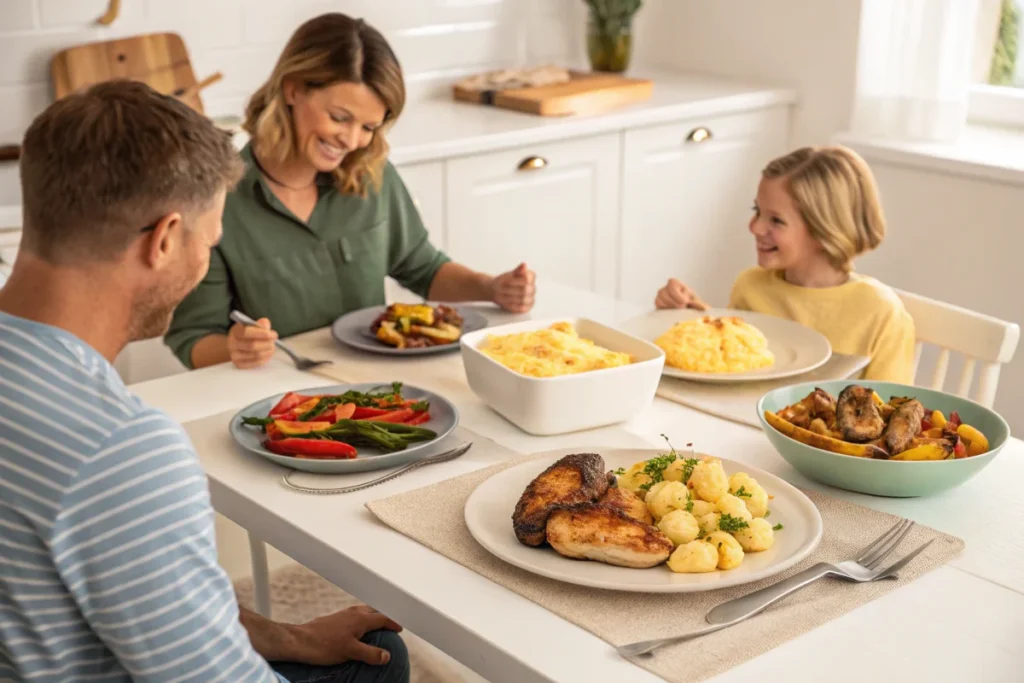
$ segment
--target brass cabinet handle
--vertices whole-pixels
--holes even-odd
[[[709,140],[713,137],[712,133],[708,128],[702,127],[697,127],[688,134],[686,138],[686,142],[700,143]]]
[[[540,170],[544,168],[548,165],[548,161],[542,157],[536,156],[532,156],[523,160],[518,166],[518,171],[531,171]]]

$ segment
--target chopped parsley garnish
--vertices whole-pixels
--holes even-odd
[[[692,512],[694,508],[694,502],[692,498],[688,498],[688,500],[685,508],[686,512],[692,513]]]
[[[621,467],[613,471],[613,474],[617,476],[621,476],[625,474],[626,469]]]
[[[664,470],[675,461],[677,457],[674,451],[651,459],[645,462],[643,473],[649,477],[650,481],[643,484],[638,487],[644,490],[648,490],[656,483],[663,481]]]
[[[683,461],[682,474],[682,481],[685,485],[689,481],[694,469],[701,461],[696,458],[688,458]]]
[[[762,516],[766,519],[770,516],[771,512],[770,508],[769,510],[766,510],[765,514]]]
[[[745,487],[742,486],[733,494],[737,497],[743,497],[752,498],[752,494],[745,491]]]
[[[774,531],[776,531],[784,529],[783,523],[779,523],[772,527]]]
[[[748,522],[742,518],[723,513],[719,521],[719,528],[723,531],[732,533],[749,527]]]

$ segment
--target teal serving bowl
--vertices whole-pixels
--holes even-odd
[[[758,401],[757,410],[764,432],[778,453],[799,472],[811,479],[841,489],[884,497],[916,497],[933,495],[960,485],[974,476],[993,461],[1010,437],[1009,425],[998,413],[975,402],[942,392],[894,383],[851,380],[835,380],[800,384],[771,390]],[[776,412],[803,399],[817,387],[836,397],[849,384],[857,384],[874,389],[885,402],[894,396],[918,398],[929,411],[940,410],[948,417],[952,411],[958,412],[963,422],[980,430],[989,441],[989,451],[980,455],[959,459],[935,461],[900,461],[864,458],[839,454],[806,445],[779,432],[764,419],[765,411]]]

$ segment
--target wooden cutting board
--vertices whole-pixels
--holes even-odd
[[[470,90],[457,85],[453,88],[455,99],[544,116],[560,116],[601,113],[618,107],[649,99],[653,90],[653,82],[646,79],[629,78],[614,74],[572,72],[570,80],[562,84],[504,90]]]
[[[76,46],[56,53],[51,60],[51,75],[56,99],[82,88],[107,80],[122,78],[142,81],[161,93],[181,95],[184,102],[200,113],[204,113],[202,101],[194,87],[197,83],[187,50],[181,37],[173,33],[157,33]]]

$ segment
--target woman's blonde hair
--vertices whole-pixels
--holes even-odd
[[[248,103],[243,128],[252,136],[255,148],[261,156],[281,162],[288,160],[297,152],[291,111],[284,98],[284,83],[290,79],[302,87],[316,89],[343,82],[365,84],[381,98],[386,108],[385,124],[377,129],[367,147],[348,153],[333,174],[336,186],[342,193],[366,195],[369,184],[379,188],[388,152],[384,131],[398,118],[405,104],[405,89],[401,66],[385,38],[375,29],[364,22],[340,13],[328,13],[306,21],[292,35],[279,58],[269,79],[257,90]]]
[[[805,147],[773,160],[761,171],[764,178],[784,178],[788,192],[795,202],[811,235],[822,247],[832,265],[847,272],[851,271],[854,258],[879,246],[885,235],[885,221],[877,187],[868,164],[852,150],[841,146]]]

